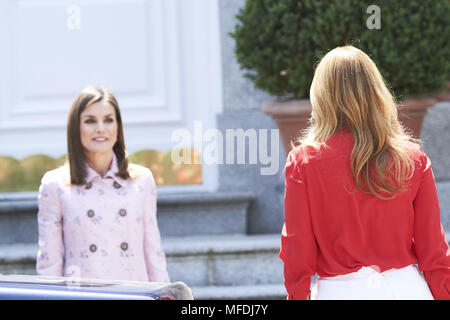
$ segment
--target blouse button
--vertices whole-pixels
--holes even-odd
[[[128,244],[126,242],[122,242],[120,246],[123,251],[126,251],[128,248]]]
[[[126,217],[127,211],[124,209],[120,209],[119,212],[120,216],[124,217],[125,215]]]
[[[94,244],[92,244],[92,246],[91,244],[89,248],[91,252],[95,252],[97,249],[96,245]]]
[[[117,189],[121,187],[121,185],[116,181],[115,180],[113,184],[114,188],[116,188]]]
[[[86,184],[85,189],[90,189],[92,186],[92,182],[90,182]]]
[[[92,218],[95,214],[94,210],[91,209],[87,211],[87,213],[88,217]]]

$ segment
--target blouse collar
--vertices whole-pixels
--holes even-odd
[[[115,185],[119,184],[120,186],[124,186],[126,180],[116,175],[116,174],[119,170],[118,168],[117,159],[115,154],[113,151],[112,161],[109,169],[105,174],[103,177],[86,163],[85,167],[86,169],[87,176],[86,177],[86,183],[89,184],[94,178],[98,177],[101,179],[108,178],[112,178],[114,181]]]

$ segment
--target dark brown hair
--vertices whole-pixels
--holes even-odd
[[[118,127],[117,134],[117,140],[113,148],[115,154],[117,159],[118,171],[116,175],[124,179],[130,178],[128,170],[128,159],[125,146],[122,121],[118,104],[116,99],[112,93],[104,89],[93,87],[87,87],[81,91],[72,104],[68,117],[67,130],[67,138],[68,152],[67,156],[70,173],[70,183],[78,185],[86,183],[86,172],[85,167],[86,161],[83,147],[81,142],[80,129],[80,115],[85,109],[94,103],[102,101],[107,101],[114,107]]]

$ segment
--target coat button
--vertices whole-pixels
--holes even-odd
[[[86,184],[85,189],[90,189],[92,186],[92,182],[90,182]]]
[[[94,210],[91,209],[87,211],[87,216],[91,218],[94,217],[95,213]]]
[[[123,251],[126,251],[128,248],[128,244],[126,242],[122,242],[120,246]]]
[[[127,211],[124,209],[120,209],[119,212],[120,216],[124,217],[125,215],[126,217]]]
[[[113,185],[116,189],[121,188],[121,185],[116,181],[114,181]]]
[[[92,246],[91,244],[89,248],[91,252],[95,252],[97,250],[97,246],[94,244],[92,244]]]

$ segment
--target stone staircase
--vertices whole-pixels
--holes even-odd
[[[182,194],[160,195],[158,199],[158,220],[162,237],[162,245],[166,254],[169,273],[172,281],[182,281],[191,287],[196,299],[285,299],[286,293],[283,284],[282,262],[278,257],[280,242],[280,234],[258,235],[247,235],[247,210],[254,198],[249,194],[220,193],[208,194],[191,194]],[[36,192],[17,194],[0,194],[0,274],[35,274],[35,258],[37,250],[37,230],[36,215],[37,211]]]
[[[286,293],[283,283],[283,265],[278,256],[280,241],[280,234],[248,235],[246,231],[246,222],[247,210],[253,199],[251,195],[224,193],[215,194],[196,194],[160,195],[158,202],[158,214],[163,246],[167,259],[169,273],[172,281],[182,281],[192,288],[195,299],[285,299]],[[35,274],[35,259],[37,250],[36,193],[25,193],[21,194],[0,194],[0,274]],[[445,194],[450,186],[449,182],[437,182],[439,192]],[[450,206],[441,207],[443,223],[450,217]],[[450,240],[450,234],[446,233],[447,239]],[[445,224],[445,231],[450,231]]]

